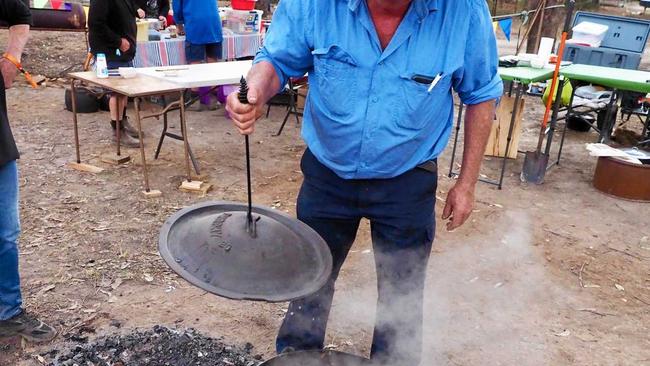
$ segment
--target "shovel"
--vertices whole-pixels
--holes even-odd
[[[575,0],[567,0],[567,14],[560,44],[558,50],[558,54],[553,77],[551,84],[551,93],[546,103],[546,109],[543,119],[537,147],[535,151],[525,153],[525,158],[521,178],[522,182],[528,182],[538,184],[543,183],[549,160],[549,154],[542,152],[542,145],[547,131],[547,127],[553,101],[552,93],[558,85],[559,73],[569,29],[574,7]],[[561,100],[560,90],[558,90],[557,95],[555,99],[558,104]]]

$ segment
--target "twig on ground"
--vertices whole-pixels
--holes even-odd
[[[551,234],[567,240],[568,240],[572,241],[576,239],[570,236],[569,235],[556,232],[550,229],[546,229],[546,228],[543,230]]]
[[[613,248],[608,246],[609,251],[613,251],[616,252],[629,256],[638,260],[648,259],[647,257],[643,257],[621,250]]]
[[[650,306],[650,302],[644,300],[634,295],[632,295],[633,298],[646,305]]]
[[[583,278],[582,275],[585,268],[588,264],[587,262],[583,262],[583,264],[582,264],[578,274],[579,283],[581,288],[584,288]]]
[[[603,316],[616,316],[617,314],[612,313],[608,313],[600,312],[595,309],[587,308],[584,308],[576,310],[583,312],[588,312],[596,315]]]
[[[98,316],[98,313],[95,313],[90,316],[84,320],[82,320],[78,322],[69,328],[64,332],[61,334],[69,334],[73,332],[75,330],[90,323],[91,322]]]

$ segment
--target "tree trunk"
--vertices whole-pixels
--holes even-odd
[[[258,0],[256,4],[256,9],[264,11],[265,15],[265,16],[270,14],[271,7],[270,9],[271,4],[271,0]]]
[[[529,27],[532,27],[529,34],[526,50],[527,53],[535,53],[535,50],[538,49],[540,39],[538,39],[538,32],[539,22],[542,21],[542,26],[541,37],[547,37],[556,39],[561,32],[566,14],[565,10],[561,8],[549,9],[545,11],[543,19],[538,18],[534,24],[529,24]],[[528,10],[535,10],[541,1],[541,0],[528,0]],[[564,0],[546,0],[546,6],[559,5],[563,4]],[[535,15],[531,15],[531,21],[533,16]]]

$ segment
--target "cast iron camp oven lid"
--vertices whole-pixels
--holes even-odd
[[[275,210],[252,205],[252,213],[256,221],[256,234],[251,236],[247,230],[247,205],[231,202],[204,202],[183,209],[171,216],[162,227],[159,240],[159,250],[162,257],[172,270],[191,283],[208,292],[231,299],[276,302],[288,301],[304,297],[318,291],[327,281],[332,271],[332,256],[325,241],[312,229],[303,223]]]
[[[371,365],[370,360],[357,356],[335,351],[303,351],[297,352],[285,353],[265,362],[261,366],[364,366]]]

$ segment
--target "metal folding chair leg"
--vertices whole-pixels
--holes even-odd
[[[154,159],[157,160],[159,156],[162,146],[162,145],[167,134],[168,126],[168,118],[167,113],[165,113],[163,119],[163,130],[160,137],[155,154]]]

